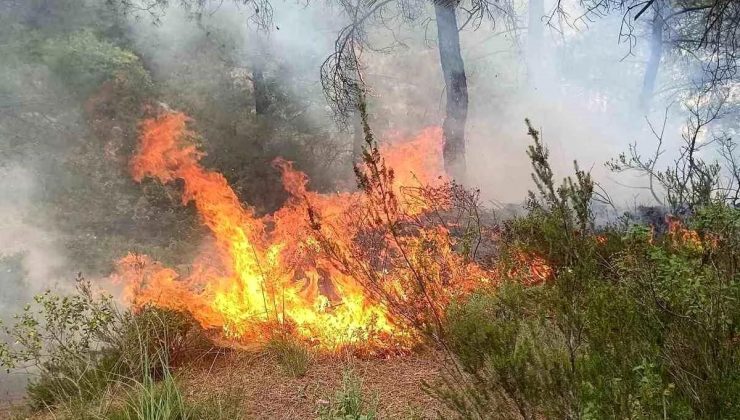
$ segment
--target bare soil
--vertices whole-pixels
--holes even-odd
[[[362,380],[363,396],[368,399],[377,398],[380,417],[392,419],[425,418],[438,418],[440,414],[444,417],[444,408],[421,388],[424,382],[433,383],[441,378],[440,365],[441,355],[431,351],[402,356],[395,356],[383,359],[358,359],[347,355],[320,356],[313,360],[305,376],[296,379],[284,373],[275,360],[266,353],[230,352],[185,370],[180,375],[189,397],[196,399],[212,397],[221,394],[227,397],[237,396],[246,418],[271,419],[316,419],[319,408],[333,399],[341,388],[343,371],[351,368]]]

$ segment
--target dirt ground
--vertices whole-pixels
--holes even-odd
[[[403,419],[438,418],[440,413],[444,416],[444,408],[422,389],[422,382],[433,383],[441,378],[440,365],[436,359],[442,356],[433,352],[392,357],[385,359],[361,359],[339,356],[322,356],[314,359],[306,375],[300,378],[293,378],[284,373],[274,359],[264,353],[232,352],[220,356],[196,368],[187,369],[181,376],[185,387],[193,398],[206,397],[219,393],[238,397],[246,418],[269,419],[315,419],[321,406],[334,398],[342,383],[343,371],[350,369],[361,378],[363,395],[368,399],[377,398],[380,418]]]
[[[216,398],[237,403],[244,418],[251,419],[317,419],[320,408],[336,398],[337,392],[341,389],[343,374],[350,370],[361,379],[363,399],[367,401],[377,401],[378,417],[382,419],[417,419],[446,417],[444,408],[423,390],[422,383],[433,383],[441,379],[440,362],[441,354],[427,350],[407,355],[396,355],[385,358],[358,358],[347,355],[322,355],[314,357],[305,376],[298,378],[291,377],[283,371],[273,356],[266,352],[242,351],[225,351],[209,355],[175,371],[188,399],[195,400]],[[44,412],[19,416],[19,405],[23,401],[16,401],[15,408],[10,404],[0,404],[0,419],[27,418],[42,420],[57,418],[60,413]]]

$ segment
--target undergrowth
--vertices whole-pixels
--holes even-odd
[[[740,350],[738,336],[740,285],[738,250],[740,246],[740,211],[719,200],[696,207],[694,212],[681,218],[669,216],[665,234],[625,217],[609,226],[595,227],[591,210],[595,185],[588,174],[576,167],[575,178],[567,178],[557,185],[537,131],[529,127],[534,143],[529,150],[537,190],[530,194],[528,214],[504,223],[499,257],[501,284],[493,291],[480,291],[449,306],[446,313],[447,342],[462,372],[427,388],[461,418],[567,418],[590,419],[615,418],[651,419],[660,418],[738,418],[740,414]],[[524,275],[533,256],[539,256],[550,266],[545,277],[534,283]]]
[[[628,214],[608,225],[597,226],[592,212],[596,186],[589,174],[575,165],[575,175],[557,183],[538,132],[530,127],[533,144],[528,150],[536,189],[529,194],[526,214],[506,221],[500,226],[493,272],[498,276],[488,287],[469,287],[478,244],[453,250],[450,231],[439,229],[419,240],[421,233],[432,223],[425,217],[401,212],[397,194],[387,188],[394,175],[381,158],[367,126],[364,172],[358,169],[358,176],[376,215],[360,228],[384,234],[373,249],[338,241],[315,213],[309,213],[322,247],[346,273],[366,273],[361,284],[418,333],[443,348],[455,363],[440,383],[426,384],[426,389],[459,418],[562,418],[569,419],[740,418],[740,305],[740,210],[721,198],[693,203],[681,216],[668,216],[664,230],[636,223]],[[31,408],[57,410],[71,418],[158,419],[237,418],[236,403],[227,399],[195,401],[186,398],[172,369],[206,354],[212,346],[203,331],[187,315],[148,307],[136,313],[118,311],[110,296],[93,293],[90,283],[79,278],[75,295],[42,294],[17,317],[15,325],[2,328],[6,341],[0,345],[0,364],[7,369],[27,368],[36,377],[27,390]],[[345,370],[340,391],[322,405],[317,414],[323,419],[375,419],[378,415],[378,398],[364,395],[361,381],[353,371]],[[308,347],[288,336],[275,335],[266,348],[289,377],[306,375],[313,357]],[[390,250],[386,270],[395,270],[404,281],[398,288],[388,289],[385,276],[377,276],[370,257],[379,250]],[[471,216],[475,230],[480,231],[480,218]]]
[[[276,358],[279,365],[286,374],[292,377],[296,378],[304,376],[308,370],[310,366],[312,356],[310,351],[306,345],[289,336],[281,335],[274,335],[266,346],[266,350]]]
[[[4,341],[0,343],[0,364],[8,371],[26,371],[31,377],[27,390],[28,404],[32,410],[58,411],[70,418],[107,418],[113,414],[109,410],[118,408],[111,403],[123,395],[127,409],[118,413],[123,416],[132,415],[130,411],[152,413],[152,416],[131,418],[192,418],[171,414],[162,417],[155,413],[184,413],[192,407],[181,399],[182,395],[171,373],[172,368],[197,359],[211,350],[213,346],[199,327],[185,314],[153,308],[146,308],[136,313],[118,310],[110,295],[94,292],[91,283],[78,277],[76,293],[68,295],[55,294],[49,291],[36,297],[33,305],[27,305],[11,326],[1,325]]]

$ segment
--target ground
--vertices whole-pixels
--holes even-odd
[[[185,390],[187,398],[192,400],[209,399],[219,396],[238,402],[242,414],[248,419],[316,419],[319,408],[335,398],[342,385],[343,373],[351,368],[361,379],[363,396],[368,400],[377,399],[380,419],[415,419],[444,417],[444,408],[423,390],[422,383],[433,383],[442,378],[440,353],[428,350],[405,355],[397,355],[385,358],[358,358],[345,354],[319,355],[313,359],[305,376],[294,378],[283,372],[277,362],[269,353],[249,351],[226,351],[207,356],[175,371]],[[18,418],[18,411],[8,406],[0,408],[0,419]],[[38,413],[30,418],[37,420],[58,418],[54,413]]]
[[[380,418],[425,418],[436,417],[436,412],[444,409],[422,389],[422,382],[433,382],[440,379],[441,375],[437,358],[442,357],[438,353],[427,351],[405,356],[396,356],[385,359],[360,359],[338,355],[320,356],[315,359],[304,377],[292,378],[285,374],[274,360],[266,353],[231,352],[183,372],[182,378],[192,397],[209,396],[221,392],[242,396],[243,411],[248,418],[271,419],[314,419],[319,408],[333,398],[341,387],[343,371],[350,368],[362,379],[364,396],[371,398],[378,396]]]

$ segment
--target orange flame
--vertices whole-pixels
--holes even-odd
[[[183,205],[192,202],[215,240],[215,253],[202,253],[194,262],[190,274],[183,275],[145,256],[131,254],[118,261],[117,276],[126,284],[128,295],[135,307],[152,304],[160,307],[188,311],[206,328],[220,329],[227,338],[248,342],[258,342],[268,338],[276,326],[288,328],[299,335],[329,348],[351,340],[385,336],[405,337],[408,333],[383,305],[368,296],[360,283],[338,269],[323,255],[309,223],[306,210],[307,203],[346,232],[351,238],[353,226],[338,217],[351,207],[361,205],[364,196],[358,193],[318,194],[307,190],[307,176],[293,168],[290,162],[278,158],[274,164],[281,171],[284,187],[292,195],[283,208],[271,215],[257,217],[251,208],[244,206],[221,174],[203,168],[199,162],[203,154],[186,141],[191,134],[186,127],[188,119],[183,113],[169,113],[142,123],[139,150],[130,163],[131,174],[136,182],[152,177],[163,183],[181,180],[183,184]],[[404,185],[440,184],[445,181],[442,162],[442,134],[440,128],[428,128],[413,139],[396,146],[384,146],[380,151],[396,174],[393,188],[397,190]]]
[[[710,235],[705,241],[702,241],[697,231],[686,227],[678,217],[672,216],[667,216],[666,219],[668,226],[668,236],[673,247],[680,248],[684,248],[700,252],[704,250],[705,245],[709,246],[709,248],[716,248],[718,242],[718,238]]]
[[[523,284],[531,286],[541,284],[552,279],[554,274],[552,268],[545,259],[533,253],[521,250],[517,250],[514,255],[515,266],[510,268],[507,274],[511,278],[519,278]]]

